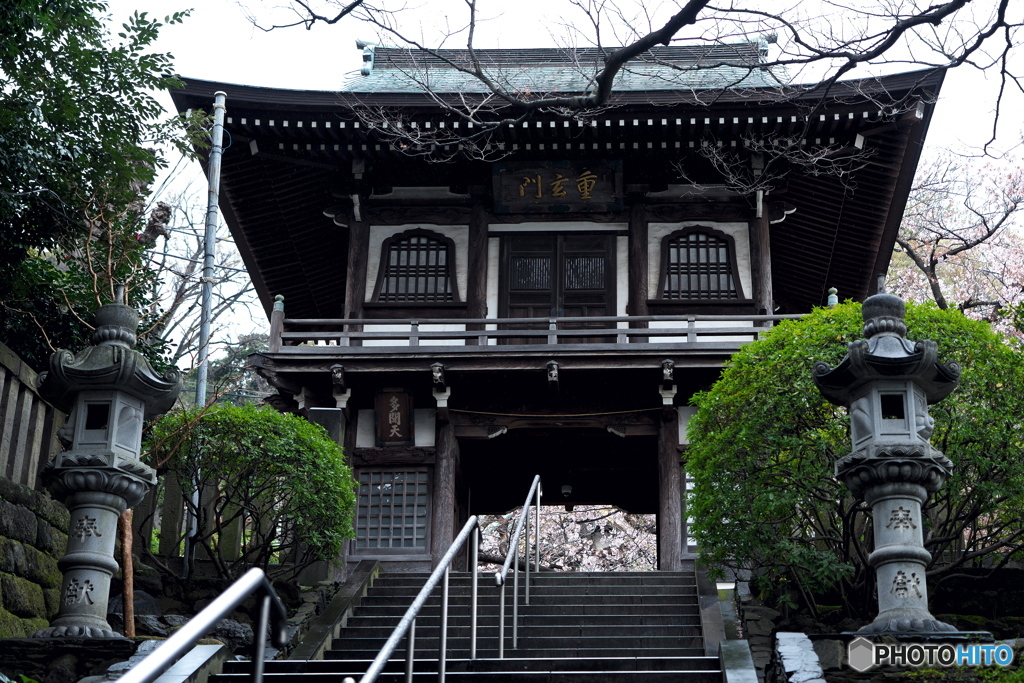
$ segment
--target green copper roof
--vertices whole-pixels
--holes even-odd
[[[763,66],[764,46],[751,42],[729,45],[674,46],[654,48],[626,65],[615,78],[615,91],[714,90],[733,88],[778,87],[782,82]],[[353,93],[420,93],[426,90],[439,94],[488,92],[487,86],[473,75],[458,70],[454,65],[470,66],[470,56],[467,50],[439,50],[436,55],[409,49],[369,46],[364,49],[364,69],[343,81],[340,90]],[[593,88],[592,77],[612,50],[541,48],[516,50],[494,49],[476,50],[475,54],[487,76],[500,88],[519,93],[585,93]]]

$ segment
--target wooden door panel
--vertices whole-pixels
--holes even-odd
[[[507,235],[503,243],[500,316],[509,318],[526,317],[587,317],[613,315],[614,310],[615,283],[614,278],[614,238],[606,234],[587,234],[570,233],[554,235]],[[563,323],[562,329],[604,328],[604,322]],[[503,329],[547,329],[547,323],[510,323]],[[568,343],[587,343],[610,342],[613,338],[575,338]],[[546,339],[510,338],[502,343],[545,343]]]

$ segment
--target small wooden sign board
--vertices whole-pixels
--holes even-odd
[[[378,446],[414,445],[413,426],[413,405],[411,396],[406,391],[386,389],[377,394],[375,405],[376,429],[376,439]]]

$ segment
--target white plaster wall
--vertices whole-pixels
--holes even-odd
[[[693,324],[697,329],[722,328],[738,328],[737,335],[721,334],[711,335],[705,334],[697,336],[696,341],[700,343],[707,342],[732,343],[747,343],[754,340],[756,334],[753,321],[733,321],[697,320]],[[653,321],[649,324],[649,328],[656,329],[687,329],[688,323],[684,320],[680,321]],[[650,338],[651,343],[687,343],[687,336],[659,336]]]
[[[435,419],[436,413],[435,409],[427,408],[425,409],[414,409],[414,445],[420,447],[433,447],[435,444]]]
[[[371,409],[357,410],[356,423],[356,447],[365,448],[376,447],[375,434],[374,411]]]
[[[435,422],[436,410],[432,408],[413,409],[414,432],[414,445],[420,447],[433,447],[435,443]],[[376,447],[376,440],[374,411],[370,409],[357,410],[356,423],[356,448],[371,448]]]
[[[369,339],[363,340],[363,347],[384,347],[409,346],[409,338],[402,338],[377,340]],[[363,330],[367,332],[411,332],[412,326],[403,324],[377,325],[366,324]],[[418,343],[422,346],[465,346],[465,338],[438,339],[420,338]],[[419,332],[436,331],[453,331],[457,332],[466,330],[465,324],[432,324],[420,323]]]
[[[486,319],[498,319],[499,298],[498,296],[499,284],[500,252],[500,237],[489,237],[487,251],[488,266],[487,277],[486,306]],[[487,340],[489,345],[497,345],[497,338],[492,337]],[[485,329],[492,330],[497,330],[497,325],[488,324]]]
[[[628,299],[628,276],[629,272],[628,253],[628,236],[617,236],[615,242],[616,284],[616,307],[615,316],[627,316],[626,310]],[[616,325],[621,328],[628,327],[628,322],[621,322]]]
[[[660,281],[661,257],[661,249],[663,238],[670,233],[683,228],[697,225],[710,227],[733,237],[743,299],[752,297],[751,260],[749,238],[749,225],[745,222],[727,222],[719,223],[707,221],[687,221],[675,223],[650,223],[648,227],[649,299],[657,298]]]
[[[545,222],[526,222],[511,224],[491,223],[488,228],[489,233],[520,232],[576,232],[580,231],[593,232],[623,231],[628,229],[628,223],[597,223],[585,221]]]
[[[697,408],[693,406],[677,406],[678,424],[678,438],[681,445],[689,444],[688,431],[688,425],[691,418],[696,414]]]
[[[371,301],[376,284],[381,258],[381,251],[384,239],[411,229],[420,228],[440,234],[452,239],[454,244],[456,284],[460,301],[466,301],[468,276],[467,270],[469,230],[468,226],[444,226],[424,224],[408,224],[395,226],[370,226],[369,239],[366,290],[366,302]]]

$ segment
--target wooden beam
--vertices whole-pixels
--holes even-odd
[[[680,475],[678,441],[678,418],[661,421],[659,432],[658,449],[659,501],[658,510],[658,569],[665,571],[679,571],[681,567],[682,543],[682,503],[680,495]]]

